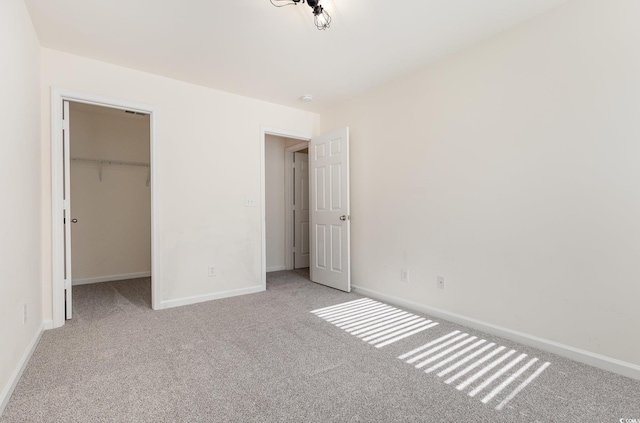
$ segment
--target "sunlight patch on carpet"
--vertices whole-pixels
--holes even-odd
[[[548,362],[540,363],[538,359],[486,340],[456,330],[449,333],[402,354],[398,358],[427,374],[434,374],[448,384],[471,397],[478,397],[483,404],[495,403],[495,410],[501,410],[539,376],[551,364]],[[438,323],[391,306],[368,298],[364,298],[311,311],[315,315],[343,330],[378,348],[383,347],[425,331],[439,324]]]
[[[527,354],[517,354],[516,351],[456,330],[438,338],[397,357],[418,369],[426,368],[424,372],[429,373],[442,369],[435,374],[439,377],[449,376],[443,381],[447,384],[455,384],[456,389],[461,392],[468,390],[467,394],[471,397],[475,397],[479,394],[484,393],[480,400],[486,405],[504,393],[509,392],[496,406],[496,410],[501,410],[517,395],[543,372],[551,364],[547,361],[538,366],[539,359],[534,357],[527,359]],[[511,392],[507,389],[517,381],[521,382]]]
[[[361,299],[323,308],[311,311],[315,315],[378,348],[386,346],[436,326],[438,323],[382,303],[366,298]]]

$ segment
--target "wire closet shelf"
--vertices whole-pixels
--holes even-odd
[[[146,186],[149,186],[150,182],[150,163],[130,161],[107,159],[98,159],[79,157],[72,157],[71,160],[75,162],[90,163],[99,165],[99,181],[102,182],[102,167],[105,165],[118,165],[125,166],[146,167],[148,170],[147,175]]]

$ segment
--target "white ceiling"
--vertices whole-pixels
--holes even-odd
[[[331,28],[322,32],[315,28],[310,8],[306,5],[276,8],[267,0],[81,0],[25,0],[42,46],[276,103],[318,112],[338,104],[383,83],[416,70],[442,56],[477,42],[560,4],[566,0],[409,0],[402,2],[394,0],[320,0],[333,19]],[[312,103],[302,103],[298,98],[311,93],[315,98]]]

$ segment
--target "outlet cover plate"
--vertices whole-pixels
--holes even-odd
[[[209,266],[208,267],[208,275],[209,277],[213,277],[217,276],[217,270],[215,266],[211,265]]]
[[[401,269],[401,281],[407,283],[409,282],[409,270],[407,269]]]

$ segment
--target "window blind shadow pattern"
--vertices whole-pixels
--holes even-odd
[[[312,311],[314,314],[377,348],[381,348],[436,326],[438,323],[402,310],[367,298],[348,302]]]
[[[491,405],[497,410],[501,410],[546,370],[550,363],[541,361],[537,358],[460,331],[456,330],[402,354],[398,358],[429,375],[437,377],[460,392],[479,399],[484,404]],[[378,348],[383,347],[425,331],[439,323],[368,298],[363,298],[311,311],[315,315],[343,330]]]

